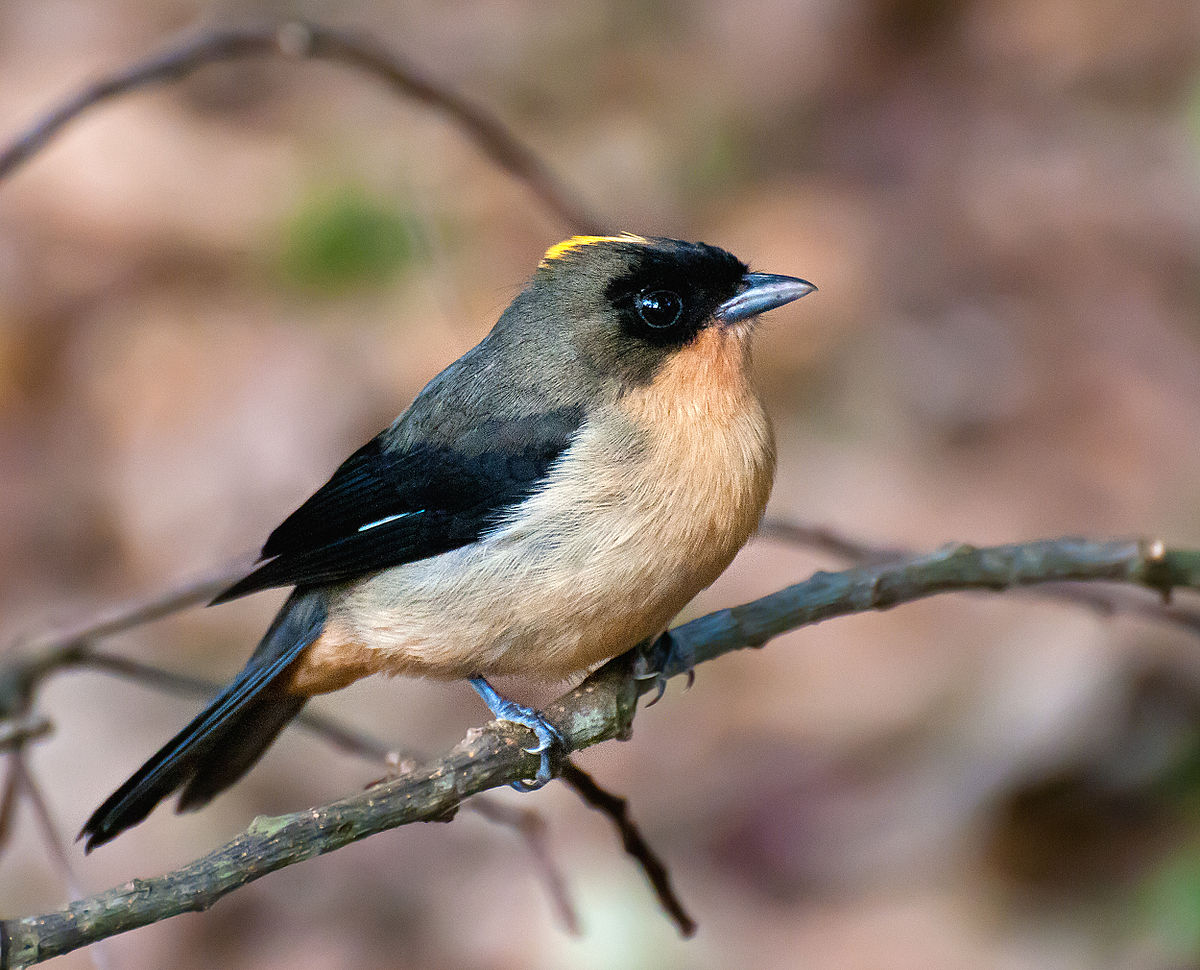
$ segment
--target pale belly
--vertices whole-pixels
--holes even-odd
[[[356,587],[331,615],[331,634],[341,625],[342,641],[366,646],[374,666],[382,672],[450,678],[482,674],[520,674],[554,681],[597,664],[664,630],[674,615],[700,590],[716,578],[736,553],[737,546],[707,550],[705,562],[685,562],[656,548],[649,528],[626,543],[601,548],[581,535],[546,549],[527,539],[515,544],[491,543],[439,557],[440,561],[400,569]]]
[[[625,399],[623,417],[584,428],[543,489],[523,503],[485,539],[442,555],[382,571],[332,590],[325,630],[295,670],[291,689],[305,694],[333,690],[373,672],[446,678],[510,673],[556,681],[614,656],[663,631],[686,603],[725,569],[758,524],[771,489],[775,453],[769,425],[756,399],[734,386],[724,400],[718,395],[680,394],[682,404],[668,409]]]

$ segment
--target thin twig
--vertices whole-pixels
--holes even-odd
[[[188,911],[205,909],[223,896],[275,870],[333,850],[376,833],[416,821],[449,819],[468,796],[531,776],[540,757],[526,751],[528,732],[513,725],[493,723],[472,731],[444,758],[425,762],[376,787],[326,806],[273,818],[259,818],[231,842],[167,875],[131,882],[41,916],[0,921],[0,938],[11,966],[28,966],[124,931]],[[1161,542],[1090,542],[1077,538],[984,548],[955,544],[928,555],[876,566],[824,573],[749,603],[702,617],[675,629],[667,642],[671,650],[658,658],[663,677],[683,674],[695,665],[741,648],[760,647],[779,633],[839,616],[884,609],[951,590],[1003,590],[1049,582],[1106,580],[1142,585],[1164,594],[1177,587],[1200,589],[1200,551],[1166,549]],[[656,688],[654,681],[635,677],[634,658],[626,654],[608,663],[544,710],[573,750],[629,735],[638,697]]]
[[[11,768],[17,788],[23,788],[35,819],[42,833],[43,840],[67,891],[69,898],[81,898],[84,890],[65,847],[65,842],[51,811],[49,803],[29,768],[21,751],[16,751],[10,756]],[[91,960],[97,970],[107,970],[111,965],[108,953],[108,940],[102,940],[88,950]]]
[[[194,580],[189,580],[157,596],[136,599],[117,606],[83,623],[57,628],[33,638],[21,638],[6,651],[10,657],[16,652],[16,658],[0,665],[0,718],[22,718],[28,714],[36,686],[50,672],[80,662],[87,653],[92,640],[120,633],[211,599],[244,574],[252,558],[245,557]]]
[[[22,646],[28,650],[67,650],[97,639],[111,636],[209,601],[234,582],[243,577],[255,558],[255,554],[245,554],[224,565],[153,596],[138,598],[119,604],[81,623],[54,628],[24,642]]]
[[[16,809],[20,775],[13,761],[11,753],[5,760],[7,765],[3,787],[0,791],[0,854],[11,840]]]
[[[1162,596],[1155,596],[1145,591],[1121,588],[1091,588],[1077,583],[1063,582],[1022,591],[1027,595],[1040,595],[1045,598],[1084,606],[1103,616],[1123,615],[1134,616],[1153,622],[1177,627],[1191,634],[1200,634],[1200,608],[1177,602],[1166,602]]]
[[[0,722],[0,752],[11,751],[18,751],[30,742],[45,737],[52,733],[53,727],[48,719],[40,717],[32,717]]]
[[[578,937],[582,935],[580,920],[565,879],[552,854],[546,836],[546,824],[544,818],[533,809],[511,807],[495,799],[479,796],[470,800],[464,807],[473,809],[491,822],[511,827],[521,836],[534,860],[560,923],[568,934]]]
[[[65,843],[54,819],[48,803],[26,763],[22,752],[16,752],[9,756],[11,769],[15,777],[17,787],[24,789],[49,851],[72,898],[79,898],[83,891],[66,850]]]
[[[31,158],[72,121],[94,106],[139,89],[187,77],[205,65],[250,57],[278,54],[290,59],[331,61],[357,68],[384,82],[399,94],[435,109],[460,127],[489,160],[526,185],[545,206],[576,232],[604,232],[603,223],[568,190],[536,153],[519,140],[497,116],[433,80],[371,38],[299,21],[263,27],[216,29],[185,40],[163,52],[92,83],[54,107],[0,151],[0,181]]]
[[[1044,583],[1017,592],[1021,595],[1056,600],[1090,608],[1104,616],[1128,615],[1180,628],[1192,634],[1200,634],[1200,607],[1168,601],[1147,591],[1117,587],[1107,589],[1074,582]],[[900,547],[878,546],[848,536],[830,527],[814,526],[778,518],[764,519],[758,531],[760,537],[817,549],[844,561],[861,565],[878,564],[914,556],[914,551]]]
[[[62,667],[81,667],[115,675],[164,691],[188,697],[210,698],[216,695],[224,685],[208,679],[166,670],[153,665],[90,648],[70,658]],[[373,737],[316,712],[302,711],[293,722],[339,749],[372,762],[394,764],[403,758],[415,758],[415,753],[401,751]]]
[[[812,547],[846,561],[861,564],[880,562],[902,558],[909,554],[907,550],[875,546],[850,537],[830,527],[812,525],[770,516],[762,521],[757,532],[757,536],[790,544]]]
[[[620,834],[624,849],[643,869],[661,905],[676,924],[682,936],[687,937],[694,935],[697,925],[687,912],[672,886],[668,870],[646,841],[629,812],[627,799],[609,792],[600,786],[593,777],[568,760],[563,766],[561,777],[586,803],[608,816]]]

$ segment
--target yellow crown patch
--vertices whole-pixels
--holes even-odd
[[[632,233],[624,232],[618,235],[610,236],[588,235],[578,235],[571,237],[552,246],[546,251],[541,261],[540,266],[544,267],[554,260],[559,259],[578,248],[603,242],[623,242],[637,244],[648,244],[650,240]]]

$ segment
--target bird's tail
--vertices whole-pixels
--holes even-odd
[[[143,820],[158,803],[181,788],[177,811],[199,808],[241,777],[302,708],[307,698],[286,693],[281,686],[282,676],[297,658],[319,636],[325,620],[325,603],[319,592],[296,592],[288,599],[244,669],[192,722],[161,748],[95,811],[79,834],[88,852]]]

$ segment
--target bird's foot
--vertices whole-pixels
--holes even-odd
[[[687,678],[686,688],[691,687],[695,679],[694,666],[695,660],[693,648],[681,637],[668,630],[658,637],[639,646],[636,650],[633,675],[638,680],[654,680],[656,694],[646,707],[653,706],[663,697],[668,679],[684,673]]]
[[[533,730],[538,742],[536,747],[523,749],[528,752],[541,755],[540,766],[533,780],[526,781],[522,780],[511,783],[511,787],[519,791],[534,791],[544,786],[553,776],[551,757],[566,752],[566,743],[561,733],[539,711],[501,697],[485,678],[478,676],[469,678],[471,685],[485,702],[497,720],[519,724]]]

